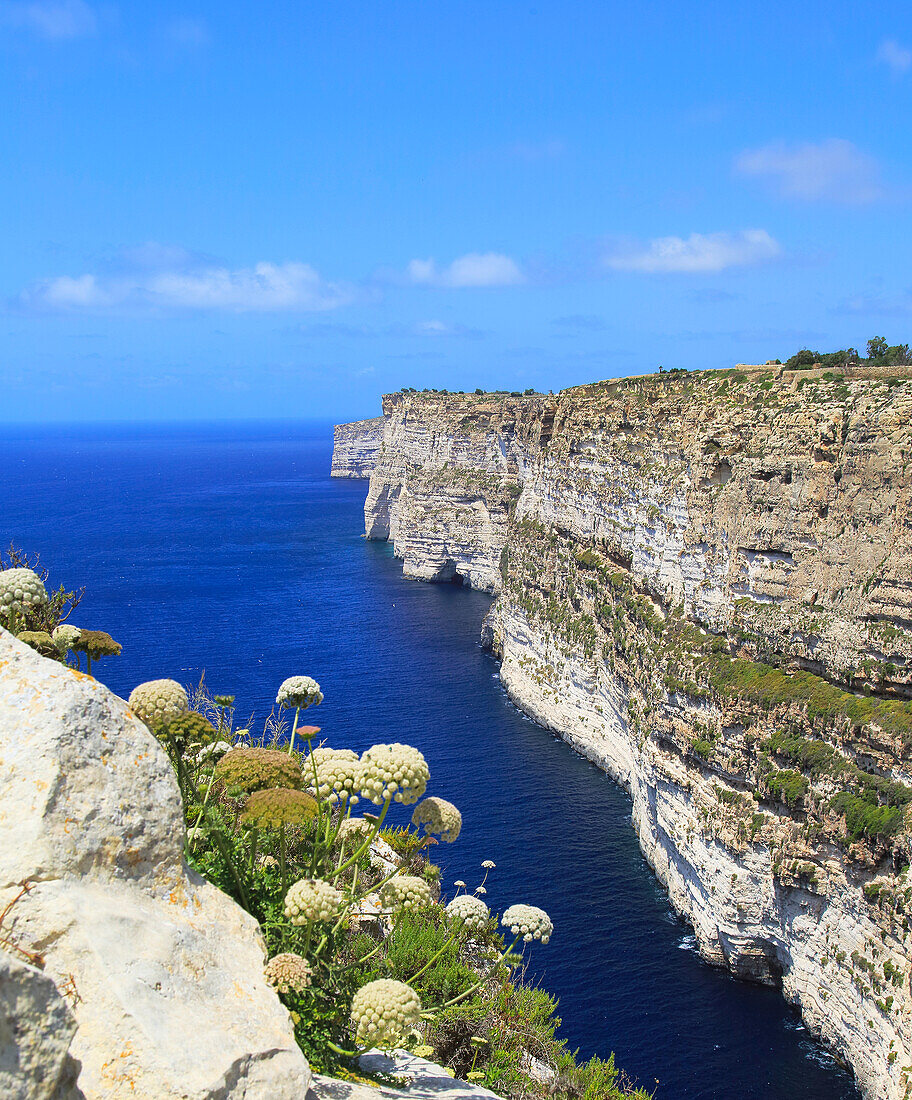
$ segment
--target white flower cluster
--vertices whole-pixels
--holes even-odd
[[[462,825],[461,813],[453,804],[439,797],[430,796],[417,805],[412,816],[412,823],[417,827],[423,826],[426,833],[436,835],[444,842],[451,843],[458,838]]]
[[[304,879],[292,884],[285,897],[285,916],[292,924],[303,925],[311,922],[332,920],[342,911],[344,904],[344,897],[331,883],[317,879]]]
[[[422,878],[416,876],[402,875],[396,875],[382,886],[379,891],[382,904],[388,909],[399,909],[414,910],[430,905],[433,900],[430,885]]]
[[[362,772],[360,780],[362,794],[376,804],[381,804],[391,796],[396,801],[406,805],[413,804],[424,794],[429,778],[429,769],[423,754],[413,747],[399,743],[373,745],[361,757]]]
[[[7,617],[12,612],[19,612],[28,607],[42,606],[48,602],[47,592],[41,579],[33,570],[26,568],[13,568],[0,571],[0,613]]]
[[[189,703],[187,695],[183,687],[172,679],[161,679],[143,683],[134,688],[129,697],[128,704],[137,716],[148,726],[154,729],[162,726],[189,710]]]
[[[81,631],[77,627],[67,624],[60,624],[52,631],[52,638],[58,650],[63,654],[67,653],[71,650],[73,645],[79,638]]]
[[[312,971],[306,960],[299,955],[292,953],[282,953],[270,959],[265,968],[265,975],[267,983],[278,992],[283,994],[304,992],[311,984]]]
[[[523,904],[516,904],[509,907],[503,914],[502,923],[505,927],[509,927],[513,935],[522,935],[524,941],[540,940],[543,944],[547,944],[553,931],[553,925],[547,914],[540,908]]]
[[[320,798],[335,803],[346,796],[353,805],[359,798],[352,793],[359,789],[361,773],[361,764],[358,756],[353,750],[322,747],[315,750],[303,766],[305,778],[311,776],[316,771],[317,792]]]
[[[340,841],[347,842],[356,848],[361,846],[366,841],[373,831],[373,824],[364,818],[353,817],[345,819],[340,823],[338,836]]]
[[[370,1043],[385,1049],[393,1049],[405,1039],[410,1029],[416,1027],[420,1021],[421,1003],[417,993],[407,984],[391,979],[377,979],[366,984],[354,996],[351,1009],[351,1018],[356,1027],[356,1034],[358,1043]]]
[[[283,681],[278,690],[276,703],[287,708],[304,708],[321,703],[324,697],[317,682],[309,676],[292,676]]]
[[[463,894],[455,898],[446,905],[446,912],[451,921],[462,925],[468,929],[475,930],[482,928],[490,917],[490,912],[486,904],[479,898],[472,895]]]

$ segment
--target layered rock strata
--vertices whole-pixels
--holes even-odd
[[[334,429],[334,445],[331,472],[331,477],[362,479],[368,478],[376,465],[383,439],[384,417],[377,417],[347,424],[337,425]]]
[[[14,1043],[0,1043],[4,1059],[34,1078],[34,1063],[43,1061],[50,1085],[70,1073],[75,1082],[64,1091],[13,1091],[3,1095],[54,1096],[59,1100],[115,1100],[139,1097],[155,1100],[302,1100],[310,1084],[310,1069],[296,1044],[289,1015],[263,977],[265,952],[256,921],[183,863],[184,824],[179,792],[169,760],[155,739],[124,703],[94,679],[39,655],[0,628],[0,903],[2,944],[12,955],[41,969],[41,974],[18,968],[13,977],[23,990],[10,1008],[11,989],[2,973],[5,1012],[17,1015],[19,1030]]]
[[[364,508],[368,537],[391,539],[408,576],[465,583],[496,594],[483,637],[502,660],[502,683],[516,703],[628,787],[640,843],[678,911],[692,923],[703,956],[747,978],[778,983],[808,1023],[853,1068],[866,1096],[892,1100],[912,1095],[910,808],[912,801],[912,379],[758,369],[629,379],[581,387],[552,396],[398,394],[385,397],[383,439]]]

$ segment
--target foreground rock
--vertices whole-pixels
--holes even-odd
[[[52,979],[36,968],[0,950],[0,1096],[20,1100],[77,1100],[80,1095],[74,1087],[75,1068],[67,1052],[77,1026],[71,1012]]]
[[[405,1083],[405,1090],[389,1087],[380,1087],[338,1080],[319,1075],[315,1076],[312,1090],[307,1100],[408,1100],[485,1100],[491,1098],[498,1100],[497,1094],[481,1086],[454,1079],[439,1065],[400,1050],[387,1055],[376,1050],[360,1057],[360,1065],[366,1072],[394,1077]]]
[[[791,372],[776,368],[614,380],[546,396],[400,394],[384,397],[385,433],[365,504],[366,535],[391,540],[408,576],[447,582],[460,581],[496,594],[482,637],[501,659],[501,683],[518,706],[596,762],[630,791],[639,842],[678,910],[692,922],[703,957],[744,977],[779,984],[807,1021],[853,1069],[868,1097],[905,1100],[912,1094],[912,706],[912,380],[874,370]]]
[[[14,945],[42,957],[44,973],[68,1000],[76,1028],[68,1053],[78,1069],[78,1093],[87,1100],[172,1100],[302,1100],[310,1086],[309,1066],[295,1043],[289,1016],[263,978],[264,953],[256,922],[225,895],[183,866],[182,852],[184,832],[179,793],[166,754],[123,702],[95,680],[41,657],[0,629],[0,909],[31,883],[6,916],[3,932]],[[41,1014],[18,1044],[21,1058],[45,1039]]]

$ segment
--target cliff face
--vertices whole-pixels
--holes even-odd
[[[383,441],[384,417],[375,418],[334,426],[334,444],[331,473],[331,477],[360,479],[368,478],[376,465]]]
[[[365,506],[367,536],[392,540],[409,576],[466,583],[498,594],[482,632],[502,661],[502,682],[514,701],[629,788],[640,843],[677,908],[693,924],[704,957],[743,976],[780,984],[811,1026],[850,1064],[868,1096],[891,1100],[912,1095],[912,996],[910,992],[910,837],[912,696],[912,380],[733,371],[624,380],[535,397],[414,394],[385,397],[383,440]]]

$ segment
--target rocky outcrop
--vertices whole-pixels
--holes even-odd
[[[334,429],[334,445],[331,472],[332,477],[361,479],[368,478],[376,465],[382,444],[384,421],[383,416],[347,424],[337,425]]]
[[[761,369],[618,380],[544,396],[398,394],[384,399],[384,443],[366,498],[367,535],[392,540],[409,576],[465,582],[497,594],[483,634],[502,661],[501,681],[516,703],[628,787],[640,843],[678,910],[692,922],[703,956],[747,978],[778,983],[806,1020],[853,1068],[867,1096],[890,1100],[912,1095],[912,997],[910,993],[912,734],[912,382],[909,378]]]
[[[0,1096],[22,1100],[80,1100],[82,1093],[74,1086],[75,1068],[67,1052],[76,1028],[72,1014],[52,979],[36,968],[0,950]]]
[[[179,1100],[301,1100],[310,1084],[309,1067],[295,1042],[289,1016],[263,978],[264,950],[255,920],[183,864],[183,818],[178,789],[167,756],[125,703],[92,678],[39,656],[0,628],[0,910],[9,905],[2,928],[4,943],[37,962],[68,1004],[75,1029],[68,1053],[78,1071],[76,1095],[92,1100],[144,1097]],[[53,1005],[17,1041],[21,1059],[44,1040],[44,1021]]]

